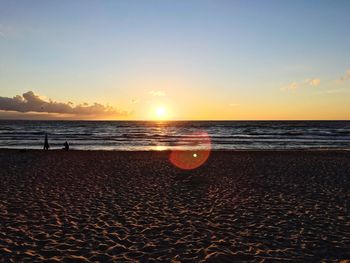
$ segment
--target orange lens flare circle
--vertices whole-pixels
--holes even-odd
[[[205,163],[209,157],[211,150],[211,140],[207,132],[197,132],[188,135],[179,141],[176,146],[180,147],[184,146],[191,149],[189,150],[183,149],[185,150],[175,150],[171,151],[169,158],[170,162],[175,166],[181,169],[186,170],[191,170],[199,167]],[[198,150],[194,149],[198,148]]]

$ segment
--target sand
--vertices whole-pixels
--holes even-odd
[[[242,261],[255,262],[287,261],[294,262],[350,259],[350,151],[248,151],[212,152],[207,162],[201,167],[191,172],[185,172],[173,166],[168,160],[169,152],[38,151],[0,150],[0,262],[29,262],[45,260],[51,262],[230,262]]]

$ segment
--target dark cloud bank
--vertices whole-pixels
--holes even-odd
[[[73,116],[86,118],[87,117],[109,116],[113,117],[124,116],[128,113],[119,111],[112,107],[96,103],[90,105],[86,103],[77,105],[76,106],[70,102],[66,103],[53,101],[52,100],[46,101],[41,98],[32,91],[28,91],[22,95],[23,96],[18,95],[12,98],[4,97],[0,97],[0,111],[8,111],[22,113],[42,113],[61,114]]]

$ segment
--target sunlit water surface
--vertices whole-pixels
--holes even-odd
[[[350,149],[350,121],[220,121],[156,122],[116,121],[26,121],[0,120],[0,148],[16,148],[41,149],[43,145],[44,134],[48,133],[51,149],[61,149],[65,140],[67,139],[73,149],[95,150],[99,149],[108,150],[161,150],[210,148],[214,150],[247,149],[327,149],[331,148]],[[210,145],[200,143],[200,137],[203,133],[208,134],[211,141]]]

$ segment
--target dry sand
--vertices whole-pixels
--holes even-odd
[[[168,152],[161,152],[41,151],[0,150],[0,262],[29,262],[45,260],[52,262],[129,262],[228,262],[245,261],[254,262],[289,261],[293,262],[350,259],[350,152],[330,151],[260,152],[256,151],[228,152],[214,152],[203,166],[192,172],[184,172],[168,163]]]

